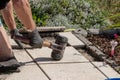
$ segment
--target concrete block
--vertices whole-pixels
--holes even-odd
[[[59,33],[59,34],[68,38],[68,42],[71,46],[80,47],[81,46],[82,47],[86,45],[75,36],[70,32],[61,32],[63,33]]]
[[[66,47],[64,54],[64,56],[62,60],[58,61],[53,61],[51,58],[51,54],[52,50],[46,47],[41,48],[43,49],[35,49],[31,50],[27,49],[30,54],[34,57],[34,59],[40,63],[57,63],[70,62],[89,62],[85,57],[74,48],[72,47]]]
[[[89,51],[89,55],[90,54],[98,60],[100,61],[104,61],[103,60],[105,56],[105,54],[96,47],[94,46],[86,46],[87,51]]]
[[[9,37],[9,40],[11,45],[13,49],[23,49],[23,47],[28,49],[32,48],[32,47],[23,43],[20,44],[22,45],[18,45],[14,40]]]
[[[27,64],[25,65],[30,64],[34,64],[34,63],[30,56],[23,50],[13,50],[15,56],[19,63],[20,62]]]
[[[6,74],[0,74],[0,80],[6,80],[6,79],[8,75]]]
[[[81,40],[84,44],[88,46],[93,44],[83,36],[80,34],[74,34],[77,38]]]
[[[11,36],[8,37],[11,45],[17,45],[15,41],[14,40],[9,37]]]
[[[20,68],[21,72],[17,73],[10,74],[7,78],[6,80],[48,80],[48,79],[39,68],[35,65],[30,65],[32,66],[25,66]]]
[[[74,33],[79,35],[79,34],[85,37],[87,37],[88,33],[85,29],[81,28],[79,28],[73,31]]]
[[[107,78],[95,68],[89,63],[75,63],[73,64],[48,64],[40,65],[48,75],[51,79],[52,80],[104,80]]]
[[[107,65],[103,65],[103,62],[93,62],[93,64],[97,66],[102,72],[110,78],[120,78],[120,74],[119,74],[112,68],[110,66],[106,64]]]

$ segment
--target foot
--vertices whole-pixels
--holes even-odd
[[[29,45],[30,44],[33,48],[41,48],[43,43],[43,41],[36,28],[34,31],[30,32],[28,32],[28,37],[30,41]]]
[[[20,67],[20,63],[17,61],[15,57],[12,57],[7,60],[3,61],[0,62],[0,71],[1,73],[6,72],[12,72],[10,71],[14,72],[17,72],[18,71],[18,67]]]

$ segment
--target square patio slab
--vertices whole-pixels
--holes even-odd
[[[5,80],[6,79],[8,75],[6,74],[0,74],[0,80]]]
[[[120,78],[120,74],[118,73],[112,68],[108,65],[106,64],[107,65],[103,65],[103,62],[93,62],[93,64],[97,66],[102,72],[110,78]]]
[[[11,45],[17,45],[15,41],[14,40],[9,37],[11,36],[8,37]]]
[[[20,67],[21,72],[17,73],[13,73],[8,76],[7,79],[4,80],[48,80],[48,79],[44,74],[36,65],[31,65],[33,66],[28,66]]]
[[[106,78],[104,75],[95,68],[89,63],[76,63],[72,64],[46,64],[40,65],[43,69],[48,75],[51,79],[52,80],[105,80]]]
[[[34,64],[34,63],[31,57],[23,50],[18,50],[14,49],[13,51],[15,56],[19,63],[20,62],[21,62],[27,65],[30,64]]]
[[[70,32],[61,32],[63,33],[59,33],[59,34],[68,38],[68,42],[71,46],[78,47],[82,47],[86,45],[75,36]]]
[[[21,49],[21,48],[14,40],[9,37],[10,43],[13,49]],[[23,43],[20,44],[25,48],[29,49],[33,48],[29,45],[27,45]]]
[[[64,54],[64,55],[63,59],[59,61],[55,61],[51,59],[51,55],[52,49],[46,48],[48,47],[44,47],[40,49],[27,49],[30,54],[34,57],[34,59],[40,63],[60,63],[69,62],[67,63],[72,62],[89,62],[85,57],[74,48],[72,47],[66,47]]]

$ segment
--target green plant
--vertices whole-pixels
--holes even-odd
[[[30,2],[32,13],[34,15],[32,15],[35,22],[37,26],[66,26],[68,28],[76,28],[81,27],[85,29],[92,27],[98,28],[105,27],[107,25],[107,21],[106,23],[104,16],[105,17],[104,15],[105,13],[101,11],[100,10],[97,6],[97,4],[92,0],[30,0]],[[18,19],[17,20],[17,16],[15,19],[18,26],[20,28],[22,25]]]
[[[104,13],[99,10],[95,3],[91,0],[33,0],[35,1],[31,3],[32,10],[33,14],[33,17],[35,21],[38,26],[66,26],[68,28],[75,28],[82,27],[86,29],[87,28],[93,27],[97,27],[98,28],[103,27],[107,25],[107,23],[104,18]]]
[[[116,28],[120,27],[120,0],[96,0],[97,4],[99,4],[100,9],[104,12],[106,13],[104,14],[107,18],[105,19],[109,19],[109,20],[111,23],[112,24],[108,26],[104,29],[109,29]],[[104,5],[104,6],[103,7],[103,5]]]
[[[110,29],[119,28],[120,26],[120,13],[113,15],[107,18],[111,21],[112,24],[106,27],[105,29]],[[113,22],[112,23],[112,21],[113,21]]]
[[[49,15],[42,10],[40,4],[39,6],[40,2],[36,3],[35,3],[32,1],[30,1],[31,7],[33,18],[37,26],[41,26],[42,24],[42,26],[46,25],[46,19],[50,18],[49,17]],[[42,3],[41,2],[41,4],[42,4]]]

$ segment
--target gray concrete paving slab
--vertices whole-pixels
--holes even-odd
[[[11,45],[17,45],[15,41],[14,40],[9,37],[11,36],[8,37]]]
[[[11,36],[8,37],[11,45],[13,49],[20,49],[21,48],[14,40],[9,37]],[[32,47],[23,43],[20,44],[25,48],[29,48],[28,49],[32,48]]]
[[[48,79],[39,68],[35,65],[30,65],[32,66],[26,66],[20,67],[21,72],[17,73],[10,74],[7,78],[6,80],[48,80]]]
[[[75,46],[76,47],[81,46],[81,47],[86,45],[75,36],[70,32],[62,32],[60,33],[59,34],[68,38],[68,42],[71,46]]]
[[[102,72],[110,78],[120,78],[120,74],[119,74],[112,68],[107,64],[103,65],[103,62],[93,62],[93,64],[99,68]]]
[[[52,80],[105,80],[106,78],[103,74],[98,71],[94,66],[89,63],[74,63],[72,64],[46,64],[40,65],[43,69],[48,75],[51,79]]]
[[[0,74],[0,80],[5,80],[6,79],[8,75],[6,74]]]
[[[20,62],[27,64],[25,65],[30,64],[34,64],[34,63],[30,56],[23,50],[18,50],[14,49],[13,51],[15,56],[19,63]]]
[[[46,47],[41,48],[43,49],[32,49],[34,50],[30,49],[27,49],[30,54],[34,57],[34,59],[40,63],[57,63],[70,62],[89,62],[85,57],[74,48],[72,47],[66,47],[64,54],[64,56],[62,60],[58,61],[53,61],[51,58],[51,54],[52,50]]]

